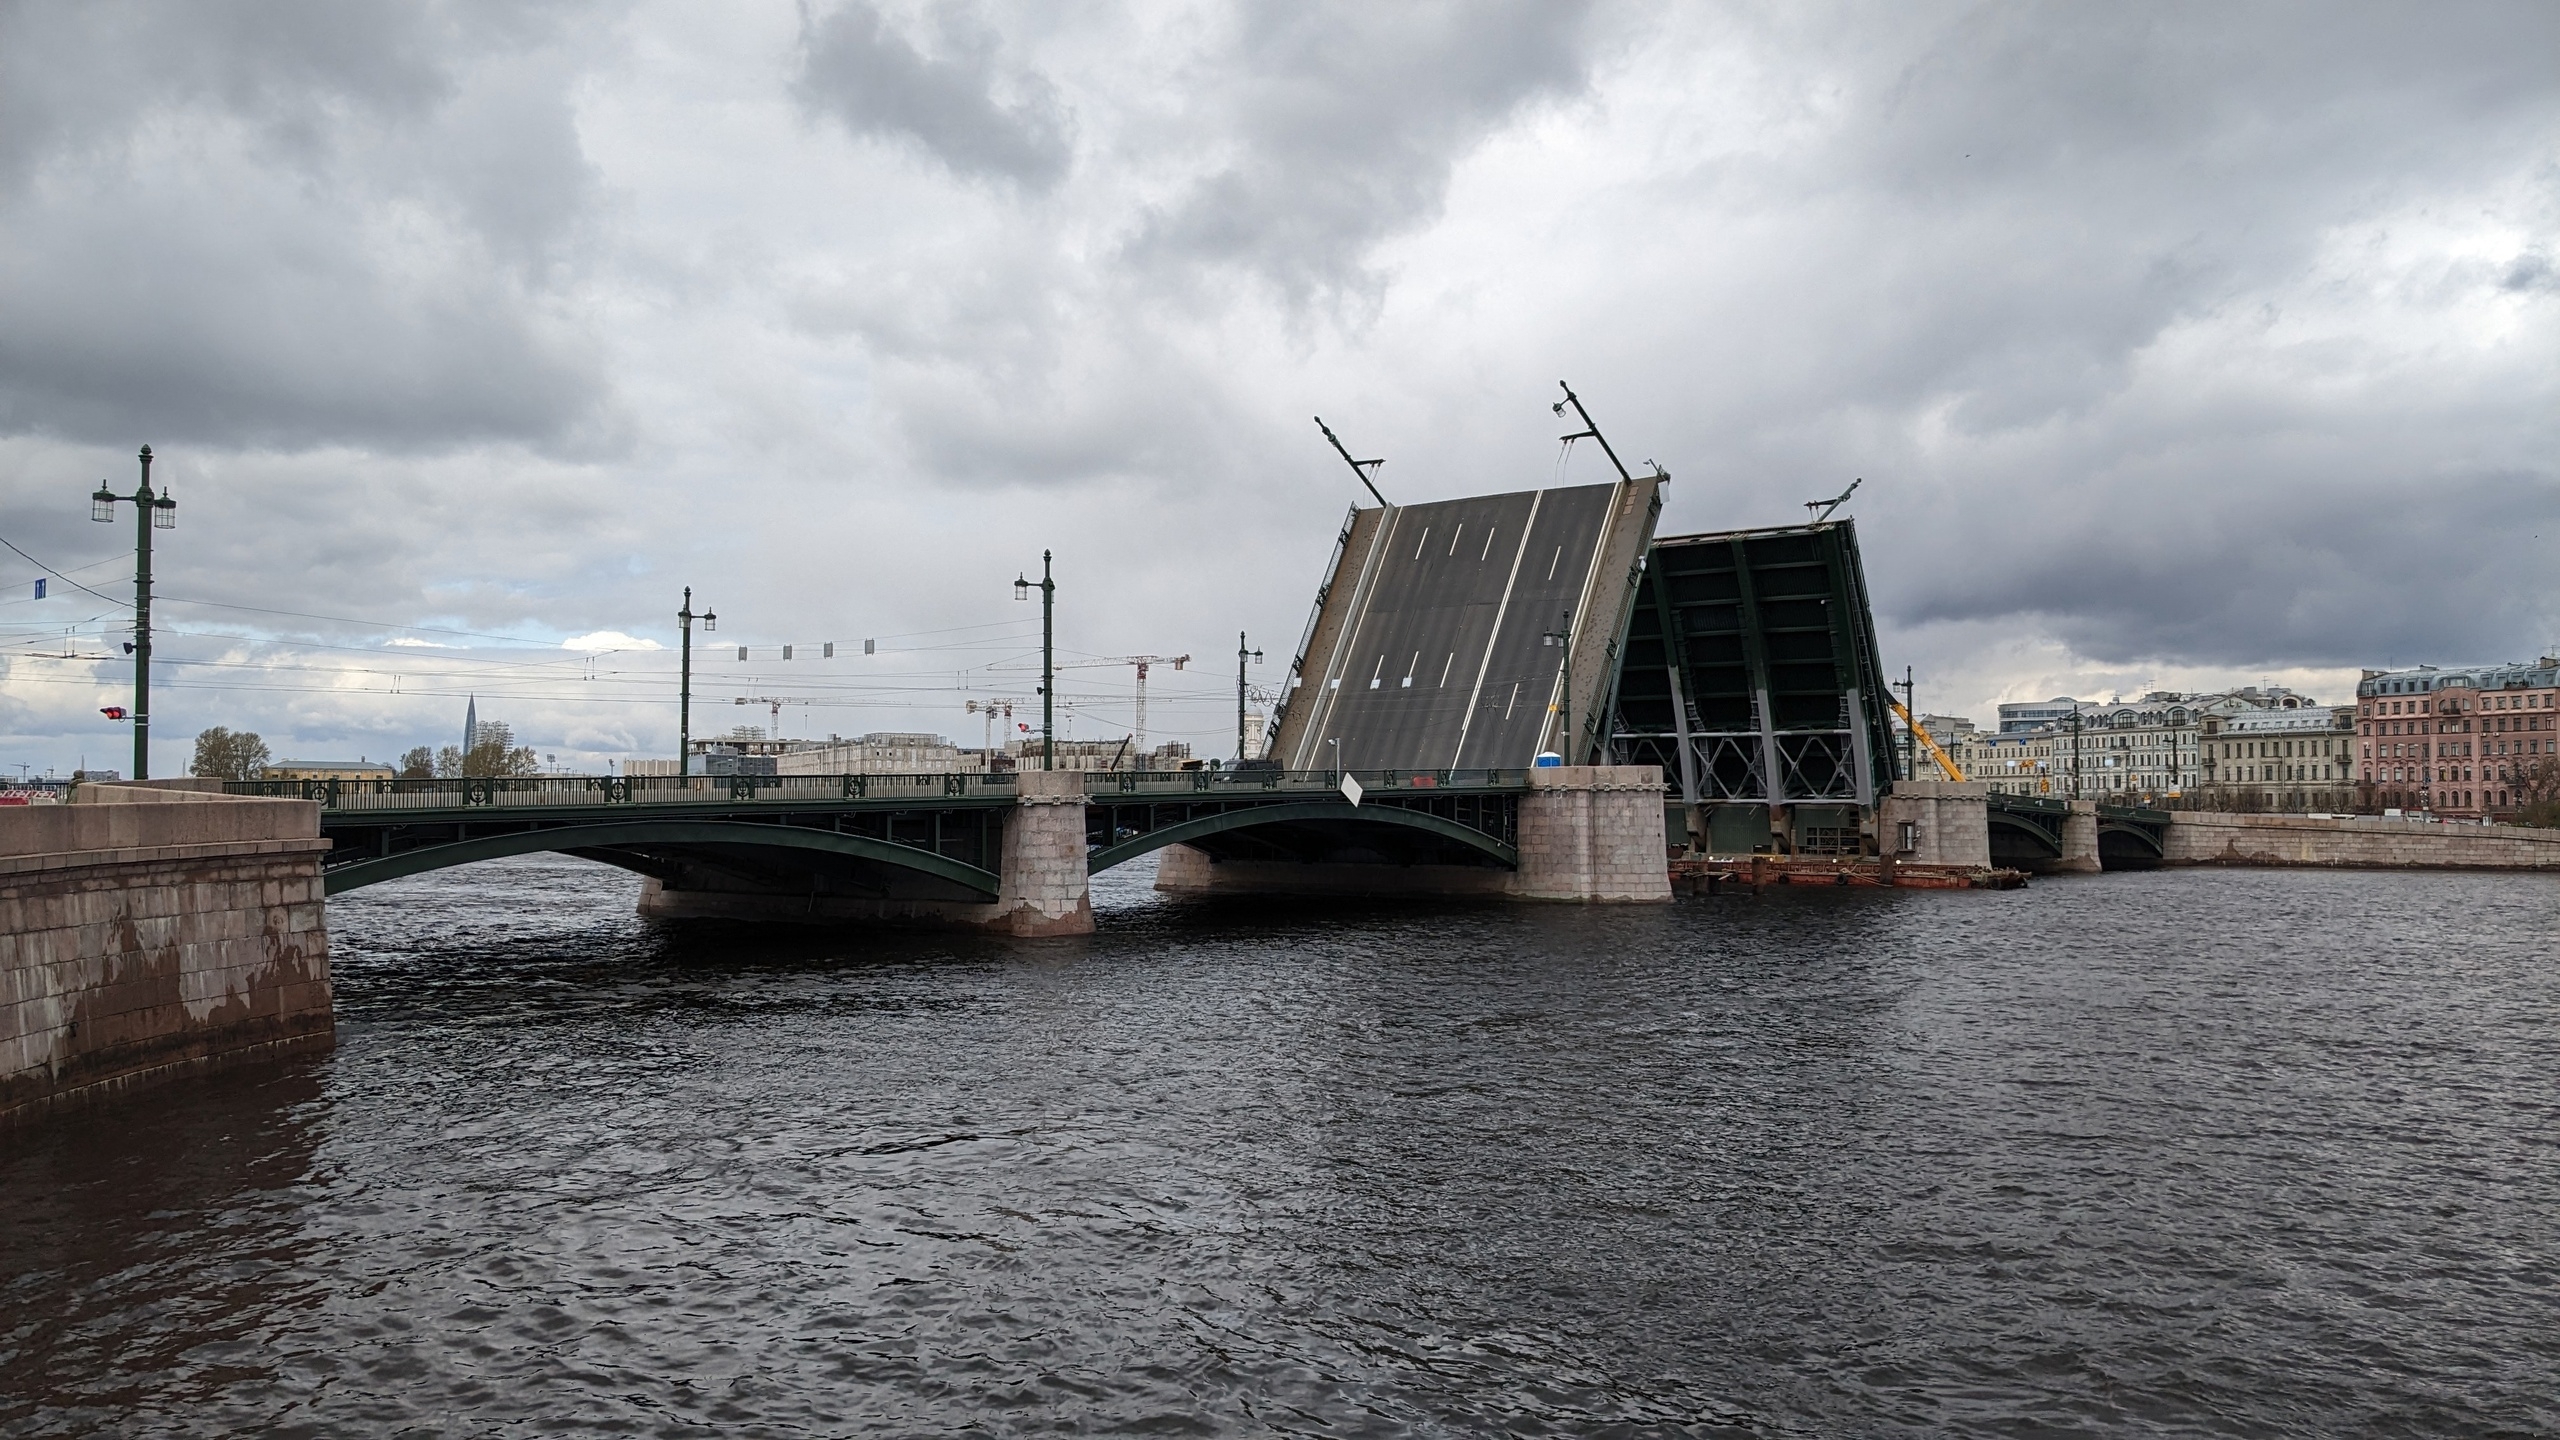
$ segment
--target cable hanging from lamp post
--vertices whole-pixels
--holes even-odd
[[[151,651],[150,596],[151,584],[152,530],[174,529],[176,504],[173,495],[154,492],[149,478],[154,455],[148,444],[138,452],[141,476],[137,490],[130,496],[115,495],[103,480],[93,496],[92,520],[101,523],[113,522],[116,502],[126,501],[136,506],[136,563],[134,640],[126,647],[135,656],[135,698],[131,717],[134,727],[133,780],[149,779],[149,674]]]

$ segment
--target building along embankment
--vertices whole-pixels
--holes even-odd
[[[314,802],[227,797],[211,789],[218,781],[78,786],[70,804],[0,808],[0,1122],[111,1091],[264,1055],[328,1046],[334,1034],[320,859],[326,848]]]

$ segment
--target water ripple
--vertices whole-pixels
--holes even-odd
[[[1098,896],[1106,933],[1078,941],[834,935],[636,921],[625,879],[539,857],[403,882],[333,903],[342,1027],[338,1051],[0,1135],[0,1428],[12,1434],[1029,1434],[1585,1435],[2522,1434],[2560,1432],[2560,984],[2551,961],[2560,896],[2546,879],[2172,872],[2045,881],[2016,894],[1814,892],[1698,899],[1662,909],[1171,903],[1116,875]]]

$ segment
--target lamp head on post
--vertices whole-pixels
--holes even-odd
[[[177,505],[173,497],[164,494],[152,502],[152,528],[163,530],[173,530],[175,525],[175,513]]]
[[[1018,576],[1015,587],[1017,601],[1027,601],[1030,597],[1030,587],[1027,576],[1018,572]]]
[[[114,504],[117,498],[102,481],[99,488],[93,495],[92,520],[103,524],[112,522],[114,515]]]

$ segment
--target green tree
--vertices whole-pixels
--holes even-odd
[[[217,725],[201,732],[196,738],[191,773],[196,776],[236,780],[256,779],[272,757],[267,746],[256,732],[233,732]]]
[[[436,761],[434,752],[424,745],[411,749],[402,756],[399,767],[399,779],[418,779],[433,778],[436,773]]]

